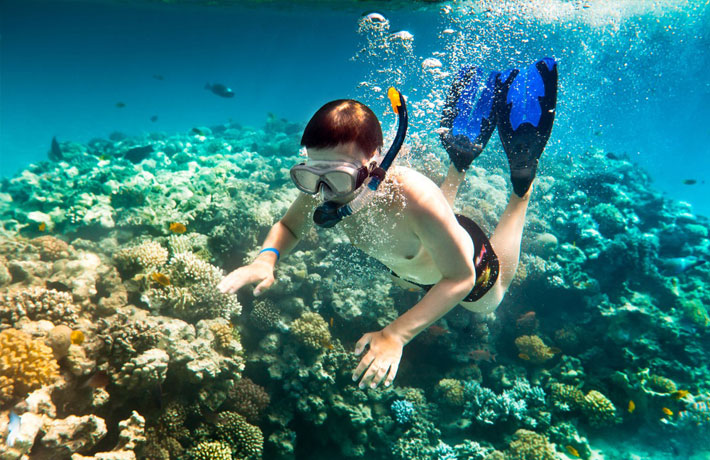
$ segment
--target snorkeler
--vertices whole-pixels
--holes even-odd
[[[421,173],[405,167],[388,168],[402,143],[406,129],[406,104],[397,91],[390,90],[389,96],[399,117],[399,127],[395,142],[381,161],[377,161],[383,142],[381,126],[375,114],[366,106],[354,100],[338,100],[327,103],[316,112],[306,126],[301,141],[307,152],[308,162],[292,167],[291,177],[297,188],[302,191],[279,222],[274,225],[265,239],[262,250],[251,264],[236,269],[224,278],[218,287],[224,292],[235,292],[247,284],[256,284],[254,294],[258,296],[274,283],[274,267],[280,256],[292,250],[314,221],[321,226],[341,225],[353,245],[385,264],[399,283],[424,288],[426,293],[419,302],[380,331],[365,333],[354,348],[357,355],[367,350],[351,376],[361,387],[391,384],[397,372],[404,346],[418,334],[459,304],[474,312],[491,313],[499,305],[516,272],[526,212],[539,159],[549,137],[554,117],[557,88],[557,68],[554,59],[545,58],[526,68],[484,74],[475,68],[463,68],[451,88],[443,115],[441,140],[452,162],[444,182],[439,187]],[[453,202],[470,164],[482,151],[496,126],[509,162],[514,192],[490,240],[474,221],[453,213]]]

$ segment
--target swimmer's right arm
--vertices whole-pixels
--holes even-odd
[[[283,257],[295,247],[302,236],[310,227],[312,221],[310,217],[314,208],[318,203],[317,198],[301,193],[292,204],[284,216],[270,230],[262,245],[263,248],[275,248]],[[253,294],[257,296],[272,286],[274,279],[273,271],[277,260],[277,255],[270,250],[259,254],[251,264],[240,267],[228,274],[217,287],[220,291],[226,293],[235,293],[246,284],[257,284]]]

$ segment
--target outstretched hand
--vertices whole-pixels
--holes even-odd
[[[239,268],[230,273],[218,284],[217,288],[224,293],[235,293],[242,287],[247,284],[253,284],[258,283],[254,290],[254,295],[258,296],[264,291],[270,288],[274,281],[273,266],[263,261],[255,260],[253,263]]]
[[[401,338],[384,330],[367,333],[356,343],[354,354],[360,355],[369,344],[368,352],[362,357],[352,376],[353,381],[360,380],[359,387],[364,388],[368,385],[372,388],[376,388],[383,380],[385,386],[390,386],[396,375],[403,351],[404,343]]]

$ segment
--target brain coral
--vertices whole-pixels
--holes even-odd
[[[7,402],[13,397],[23,397],[29,392],[51,383],[58,377],[58,365],[54,358],[51,348],[40,341],[34,339],[26,333],[13,329],[8,329],[0,333],[0,404]]]
[[[21,318],[26,317],[34,321],[41,320],[48,320],[56,325],[63,324],[71,326],[76,325],[78,308],[74,305],[71,294],[50,289],[36,287],[17,292],[4,293],[0,298],[0,322],[14,326]]]
[[[312,312],[305,312],[302,316],[291,323],[291,331],[297,341],[305,347],[315,351],[321,350],[331,345],[331,336],[328,325],[320,314]]]
[[[552,358],[554,354],[550,348],[536,335],[524,335],[515,339],[515,343],[518,348],[520,353],[526,355],[532,363],[540,364]]]

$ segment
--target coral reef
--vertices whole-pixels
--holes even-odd
[[[318,313],[310,312],[306,312],[299,318],[293,321],[290,326],[290,330],[298,343],[311,350],[318,351],[331,347],[331,335],[326,321]]]

